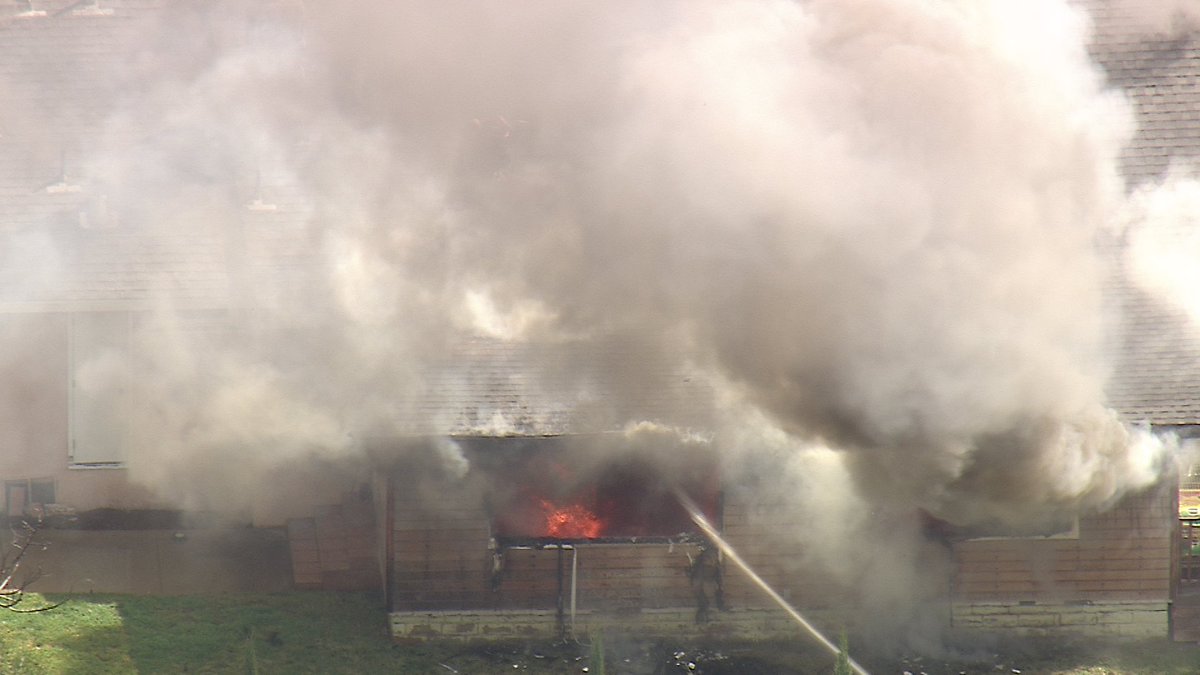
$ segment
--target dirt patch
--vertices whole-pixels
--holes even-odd
[[[619,673],[623,675],[674,675],[680,673],[707,675],[792,675],[833,672],[835,658],[828,651],[802,640],[783,642],[734,642],[715,644],[667,641],[624,640],[610,636],[598,643],[583,641],[452,647],[429,645],[441,670],[447,673],[505,672],[526,673]],[[1200,646],[1171,644],[1164,641],[1118,642],[1094,640],[1033,639],[1000,641],[983,639],[960,644],[938,656],[910,654],[873,654],[855,646],[851,637],[851,653],[869,672],[920,675],[1029,675],[1033,674],[1078,675],[1182,675],[1200,672]]]
[[[664,675],[680,673],[697,673],[711,675],[788,675],[830,671],[834,662],[831,655],[771,645],[752,645],[734,644],[717,648],[665,641],[609,640],[600,642],[568,641],[549,644],[485,645],[466,647],[438,663],[446,672],[474,673],[484,666],[485,672],[619,674],[626,675]]]

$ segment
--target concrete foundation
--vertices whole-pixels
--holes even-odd
[[[695,608],[672,608],[668,609],[645,609],[622,612],[580,611],[572,618],[568,611],[560,618],[554,610],[462,610],[394,612],[389,615],[391,634],[400,642],[415,642],[434,639],[455,639],[467,641],[499,641],[515,639],[554,639],[561,636],[572,636],[583,639],[599,634],[683,638],[713,637],[752,640],[774,638],[794,638],[804,631],[784,611],[767,609],[744,609],[713,612],[709,621],[697,621]],[[830,623],[830,615],[807,616],[818,624]]]
[[[1165,602],[1112,602],[1092,604],[997,603],[957,604],[952,607],[954,628],[971,631],[975,630],[1026,635],[1058,635],[1113,636],[1136,638],[1166,638],[1169,633],[1169,604]]]

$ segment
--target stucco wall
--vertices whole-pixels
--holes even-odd
[[[163,508],[168,504],[152,492],[131,483],[125,470],[117,469],[74,469],[69,466],[68,395],[69,374],[68,315],[56,313],[0,315],[0,377],[5,383],[0,389],[0,481],[49,480],[54,482],[55,501],[83,511],[99,508]]]
[[[0,315],[0,379],[4,380],[0,392],[0,478],[11,479],[56,475],[66,469],[68,450],[67,423],[68,333],[66,316],[57,314]]]

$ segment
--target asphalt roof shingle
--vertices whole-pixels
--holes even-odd
[[[1137,130],[1121,157],[1122,169],[1130,190],[1165,179],[1173,165],[1193,163],[1200,157],[1200,27],[1189,24],[1185,17],[1166,14],[1165,4],[1154,0],[1087,0],[1081,3],[1093,19],[1092,55],[1105,72],[1109,84],[1122,90],[1135,108]],[[1122,320],[1115,340],[1113,372],[1108,388],[1109,404],[1128,420],[1163,425],[1192,425],[1200,423],[1200,328],[1181,310],[1140,287],[1132,278],[1123,242],[1118,242],[1115,250],[1105,251],[1112,256],[1114,279],[1107,292]],[[1147,22],[1146,16],[1155,16],[1156,22]]]
[[[419,387],[410,401],[400,403],[400,428],[410,435],[434,434],[460,436],[551,436],[568,434],[617,432],[632,422],[648,421],[685,429],[701,429],[712,425],[712,392],[701,378],[662,359],[649,359],[640,345],[620,339],[534,343],[476,337],[454,342],[442,357],[423,364],[418,375]]]
[[[1139,22],[1139,3],[1134,0],[1090,0],[1082,3],[1092,16],[1094,33],[1090,52],[1104,70],[1110,84],[1123,90],[1132,102],[1137,113],[1137,132],[1122,156],[1124,173],[1131,184],[1162,178],[1173,161],[1200,158],[1200,58],[1200,31],[1184,22],[1159,26]],[[1141,4],[1150,5],[1157,0],[1146,0]]]

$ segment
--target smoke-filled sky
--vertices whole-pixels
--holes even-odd
[[[236,340],[196,351],[166,310],[148,339],[172,348],[147,350],[136,367],[157,406],[136,413],[144,428],[130,461],[133,474],[152,482],[213,470],[253,446],[262,465],[318,449],[349,453],[358,435],[388,433],[396,401],[419,387],[414,373],[458,331],[482,329],[505,338],[602,344],[613,334],[638,346],[644,360],[695,368],[719,387],[724,413],[711,420],[720,440],[752,439],[746,427],[766,425],[799,448],[811,445],[838,449],[858,490],[876,500],[918,506],[958,523],[1018,522],[1100,505],[1154,478],[1157,447],[1105,408],[1106,346],[1118,318],[1106,313],[1095,243],[1126,198],[1116,159],[1134,130],[1131,108],[1087,57],[1087,18],[1067,3],[1044,0],[814,0],[619,2],[397,2],[346,0],[256,7],[203,3],[175,10],[138,48],[107,127],[80,162],[113,211],[136,209],[164,232],[201,226],[238,241],[250,184],[301,214],[296,234],[319,253],[279,287],[250,284],[242,297],[256,311]],[[645,386],[636,367],[604,384],[616,393]]]

